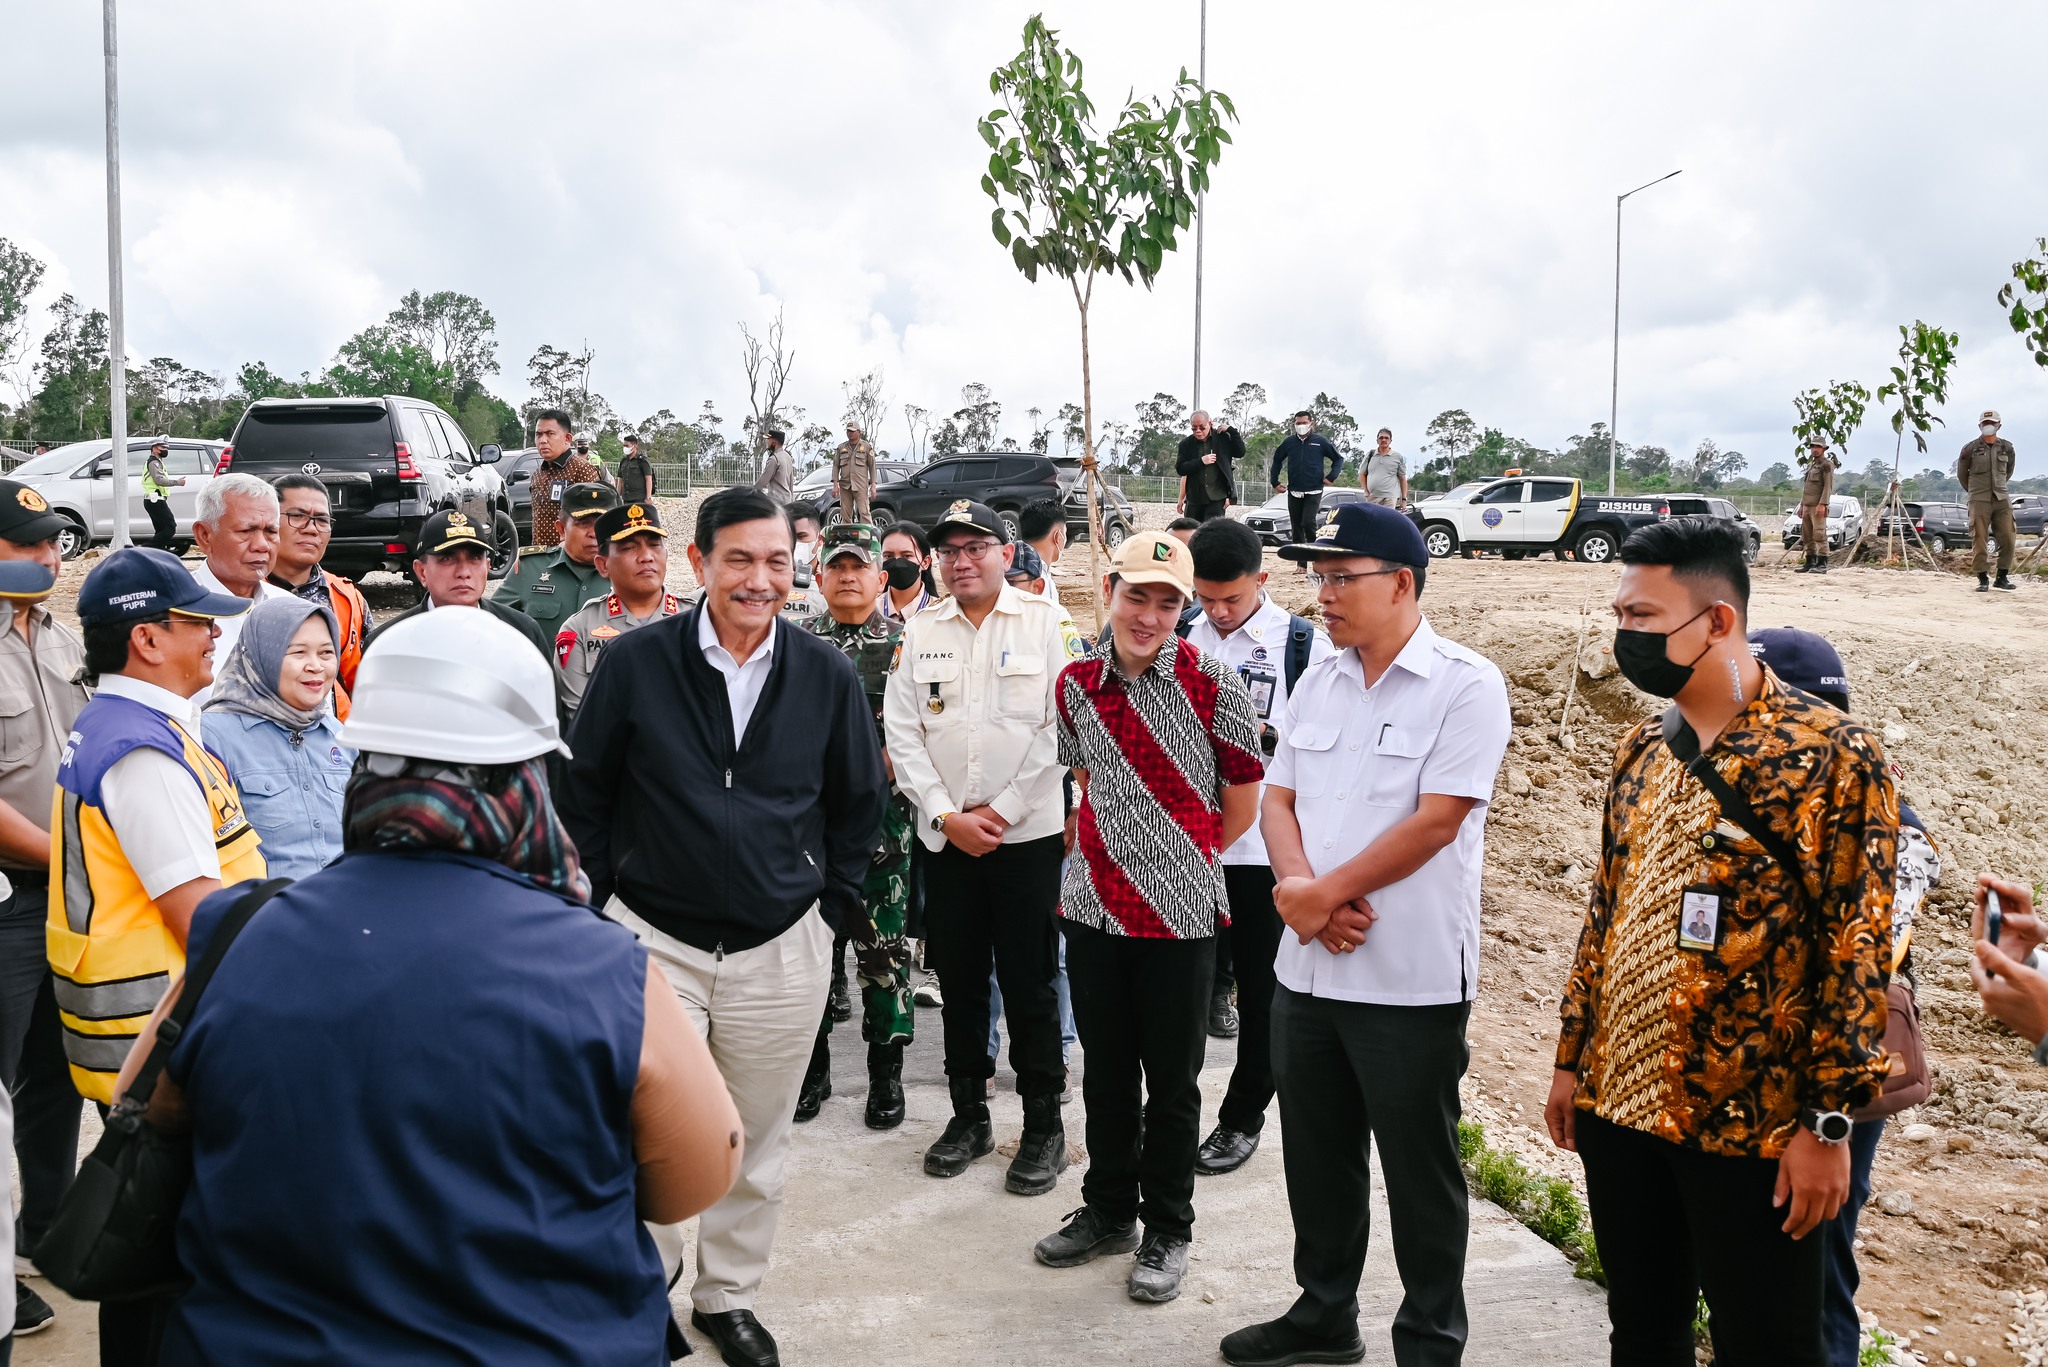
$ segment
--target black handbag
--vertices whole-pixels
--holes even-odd
[[[35,1248],[36,1262],[43,1275],[76,1301],[112,1301],[151,1297],[181,1290],[189,1283],[176,1254],[175,1233],[181,1205],[193,1173],[190,1138],[166,1133],[147,1121],[146,1110],[170,1051],[182,1033],[219,962],[255,912],[293,880],[275,878],[253,889],[235,903],[210,941],[203,959],[188,969],[179,1001],[159,1023],[153,1048],[128,1089],[106,1116],[102,1138],[84,1161],[51,1226]]]

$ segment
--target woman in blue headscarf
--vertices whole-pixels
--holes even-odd
[[[260,836],[269,876],[301,879],[320,869],[341,853],[343,793],[356,754],[340,743],[330,699],[338,672],[338,623],[329,607],[294,596],[279,596],[257,603],[227,660],[220,664],[203,716],[203,742],[225,762],[243,798],[247,817]]]

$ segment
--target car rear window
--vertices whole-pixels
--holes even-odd
[[[248,415],[235,439],[235,465],[256,460],[337,462],[393,459],[393,447],[387,415],[382,408],[254,410]]]

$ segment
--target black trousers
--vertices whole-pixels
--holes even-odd
[[[1266,1109],[1274,1094],[1271,1013],[1275,981],[1274,967],[1283,926],[1272,899],[1276,879],[1270,867],[1226,865],[1224,869],[1231,923],[1219,941],[1219,956],[1227,944],[1237,974],[1239,1029],[1236,1060],[1218,1118],[1221,1125],[1243,1133],[1258,1134],[1263,1127]]]
[[[1117,1221],[1141,1220],[1149,1233],[1189,1239],[1193,1220],[1194,1163],[1200,1140],[1200,1074],[1206,1042],[1206,1015],[1213,972],[1214,940],[1143,939],[1117,935],[1067,922],[1068,976],[1076,1027],[1085,1056],[1083,1083],[1089,1163],[1083,1182],[1083,1201]]]
[[[1717,1367],[1819,1367],[1825,1360],[1821,1349],[1826,1225],[1795,1242],[1780,1229],[1787,1211],[1772,1205],[1778,1169],[1776,1160],[1707,1154],[1609,1122],[1581,1109],[1575,1117],[1576,1142],[1586,1175],[1590,1214],[1609,1285],[1612,1362],[1618,1367],[1678,1367],[1694,1363],[1692,1324],[1698,1296],[1706,1298]]]
[[[1468,1191],[1457,1153],[1458,1085],[1469,1059],[1465,1033],[1471,1005],[1391,1006],[1318,998],[1275,985],[1272,1014],[1273,1061],[1285,1138],[1284,1163],[1296,1239],[1293,1269],[1302,1293],[1286,1315],[1287,1320],[1315,1336],[1344,1336],[1354,1331],[1369,1232],[1370,1146],[1377,1141],[1385,1179],[1394,1254],[1405,1294],[1392,1326],[1393,1358],[1402,1367],[1458,1364],[1469,1327],[1462,1287],[1468,1232]]]
[[[1226,516],[1229,504],[1227,499],[1207,499],[1191,490],[1186,505],[1186,516],[1202,522]]]
[[[1289,491],[1287,503],[1290,519],[1292,542],[1298,544],[1314,541],[1316,534],[1316,524],[1322,497],[1321,490],[1311,493],[1299,494]]]
[[[172,550],[176,536],[176,518],[166,499],[145,499],[145,509],[151,521],[154,532],[150,545],[158,549]]]
[[[22,1207],[16,1222],[16,1249],[28,1255],[50,1226],[75,1174],[83,1102],[70,1078],[46,948],[47,884],[21,881],[0,905],[0,1083],[12,1092],[15,1116],[15,1152],[21,1171]]]
[[[1058,929],[1055,917],[1064,852],[1062,835],[1002,846],[983,857],[970,856],[949,843],[925,861],[926,926],[931,960],[941,980],[945,1070],[949,1078],[979,1080],[993,1076],[994,1063],[988,1052],[991,959],[1009,1021],[1012,1063],[1023,1096],[1058,1095],[1066,1086],[1054,981],[1058,962]]]

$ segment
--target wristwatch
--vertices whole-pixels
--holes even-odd
[[[1800,1124],[1810,1131],[1820,1142],[1830,1145],[1837,1145],[1846,1141],[1852,1132],[1853,1122],[1847,1114],[1839,1111],[1820,1112],[1812,1108],[1803,1108],[1799,1117]]]
[[[938,833],[943,834],[946,820],[955,813],[948,812],[933,816],[930,820],[931,829]]]

